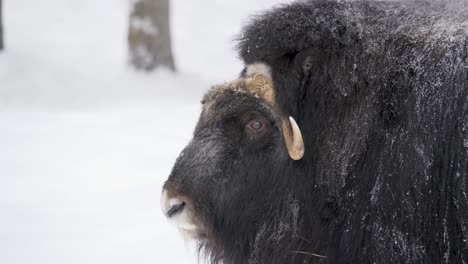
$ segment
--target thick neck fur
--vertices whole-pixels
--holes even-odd
[[[271,168],[264,171],[255,171],[239,174],[246,178],[238,179],[244,182],[243,191],[244,195],[241,199],[229,200],[229,189],[219,201],[216,211],[219,218],[214,221],[220,228],[213,227],[213,240],[208,244],[204,245],[208,256],[214,261],[226,264],[245,263],[312,263],[312,259],[324,260],[324,253],[315,239],[304,234],[320,234],[326,229],[318,230],[325,226],[329,219],[309,216],[319,214],[330,217],[333,212],[317,199],[321,198],[319,187],[307,178],[300,164],[302,161],[282,160],[277,161],[266,161]]]

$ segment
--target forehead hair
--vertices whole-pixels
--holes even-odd
[[[216,85],[211,88],[202,101],[203,105],[209,105],[216,101],[219,98],[228,94],[238,93],[251,95],[272,107],[276,106],[274,89],[273,88],[272,80],[269,67],[264,64],[258,63],[249,65],[246,67],[245,76],[233,81],[224,83],[220,85]]]

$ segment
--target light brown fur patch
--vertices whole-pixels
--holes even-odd
[[[226,91],[232,91],[242,93],[247,93],[252,95],[266,102],[269,106],[275,107],[276,103],[275,98],[272,82],[268,77],[262,74],[254,74],[254,75],[245,77],[229,82],[219,85],[214,86],[205,96],[203,103],[208,103],[214,101],[220,95]]]
[[[245,83],[245,88],[248,92],[257,96],[261,98],[265,101],[270,105],[272,106],[276,105],[274,92],[272,82],[269,78],[264,75],[260,74],[256,74],[248,77],[243,80]]]

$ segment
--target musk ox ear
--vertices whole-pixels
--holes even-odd
[[[293,117],[289,117],[289,119],[285,118],[282,118],[282,124],[281,124],[283,135],[290,158],[294,160],[301,160],[304,155],[304,144],[301,132],[296,122]]]
[[[320,51],[316,48],[309,48],[298,53],[295,58],[295,66],[298,72],[303,76],[309,76],[311,72],[311,70],[318,61],[318,56],[320,56]]]

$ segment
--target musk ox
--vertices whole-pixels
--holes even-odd
[[[162,208],[167,217],[186,235],[197,240],[201,249],[212,263],[238,264],[243,263],[357,263],[468,263],[468,12],[451,10],[442,4],[430,4],[426,2],[336,1],[317,0],[299,2],[274,8],[253,18],[240,35],[238,45],[240,55],[246,66],[237,80],[214,86],[202,100],[203,108],[191,141],[179,156],[163,189]]]

